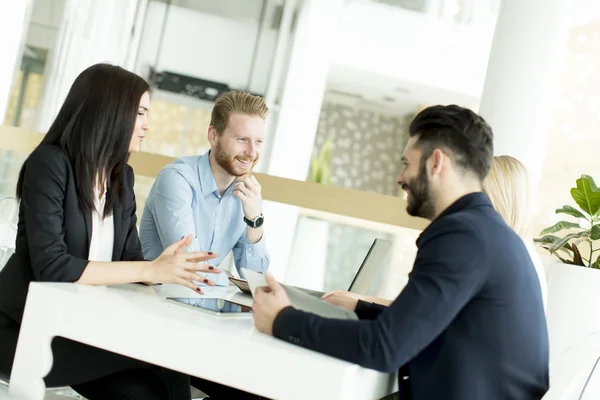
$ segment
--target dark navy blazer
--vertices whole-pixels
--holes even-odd
[[[418,252],[408,283],[389,308],[363,302],[356,305],[360,321],[327,319],[289,307],[281,311],[274,323],[273,332],[276,337],[365,367],[387,372],[398,371],[401,399],[428,400],[537,400],[543,397],[549,386],[548,366],[549,362],[548,334],[539,281],[532,262],[524,243],[504,222],[483,192],[463,196],[447,209],[424,230],[417,241]]]

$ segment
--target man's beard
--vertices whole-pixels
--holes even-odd
[[[409,195],[407,199],[407,213],[412,216],[425,218],[431,220],[434,215],[433,201],[429,183],[429,180],[424,162],[420,167],[418,176],[405,184],[407,185],[409,191]]]
[[[214,149],[216,162],[229,174],[233,176],[241,176],[252,171],[252,169],[258,161],[258,156],[254,159],[243,156],[235,155],[237,156],[232,156],[225,152],[221,147],[217,145]],[[243,170],[236,165],[236,158],[245,161],[251,161],[251,165],[249,169]]]

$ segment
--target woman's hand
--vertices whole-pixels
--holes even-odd
[[[202,272],[219,274],[220,270],[203,262],[217,257],[217,254],[210,252],[183,252],[192,241],[192,236],[188,235],[166,248],[158,258],[150,263],[144,271],[144,281],[152,283],[171,283],[183,285],[201,294],[204,292],[192,281],[201,281],[210,286],[215,286],[212,281],[197,274],[197,272]]]
[[[323,295],[321,299],[329,303],[342,308],[346,309],[350,311],[355,311],[358,300],[364,299],[360,295],[347,291],[337,290]]]
[[[329,303],[346,309],[351,311],[355,311],[357,304],[359,300],[370,302],[378,304],[385,306],[390,306],[392,303],[392,301],[382,298],[370,296],[361,295],[351,292],[347,291],[337,290],[323,295],[321,299]]]

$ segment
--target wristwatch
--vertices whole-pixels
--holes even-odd
[[[246,224],[252,228],[258,228],[262,226],[264,222],[264,216],[261,214],[253,220],[250,220],[245,217],[245,215],[243,219]]]

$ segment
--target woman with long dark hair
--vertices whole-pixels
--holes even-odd
[[[148,129],[149,87],[144,79],[119,67],[98,63],[83,71],[74,82],[55,120],[39,145],[26,160],[20,172],[17,189],[20,206],[16,250],[0,273],[0,372],[10,375],[29,284],[34,281],[51,282],[71,282],[93,285],[132,283],[178,283],[200,292],[194,282],[200,279],[196,272],[218,273],[218,269],[199,262],[215,258],[214,254],[202,252],[183,252],[192,239],[190,235],[171,245],[154,262],[144,261],[136,227],[136,208],[133,171],[127,163],[130,152],[138,152]],[[190,399],[189,377],[178,373],[62,338],[52,341],[53,365],[45,380],[47,386],[70,386],[87,399]]]

